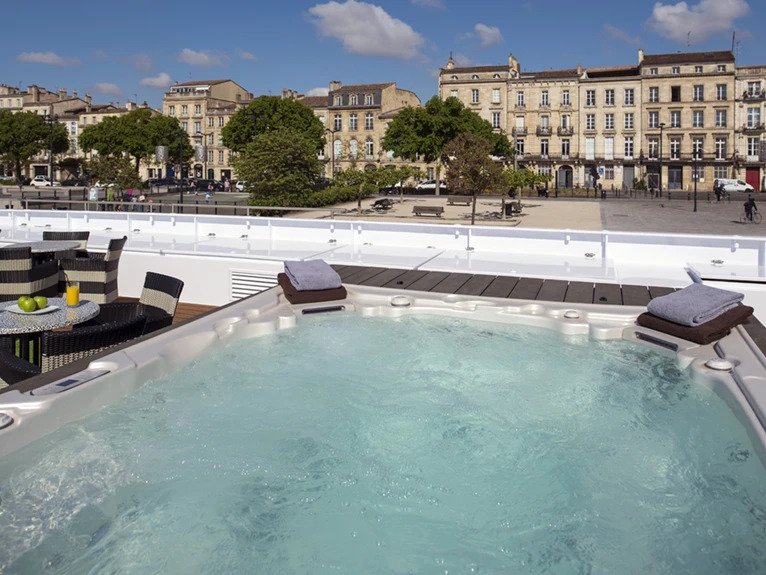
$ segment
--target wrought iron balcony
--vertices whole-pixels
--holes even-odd
[[[757,91],[753,92],[745,91],[743,94],[742,99],[745,101],[758,101],[766,99],[766,90]]]
[[[515,136],[526,136],[527,134],[527,127],[513,127],[512,130],[512,135]]]
[[[536,129],[536,135],[541,136],[550,136],[552,132],[552,130],[550,126],[538,126]]]
[[[764,124],[762,123],[755,124],[751,123],[742,126],[742,131],[745,132],[759,132],[764,130]]]
[[[572,136],[574,131],[572,126],[559,126],[557,129],[557,135],[562,136]]]

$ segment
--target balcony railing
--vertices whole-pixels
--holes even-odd
[[[562,136],[569,136],[573,135],[574,131],[573,132],[573,127],[569,126],[565,127],[560,125],[557,129],[557,135]]]
[[[515,136],[523,136],[527,135],[527,127],[513,127],[512,130],[512,135]]]
[[[760,90],[762,91],[751,92],[747,91],[743,93],[742,99],[745,101],[755,101],[762,100],[766,99],[766,90]]]
[[[762,131],[765,129],[763,123],[753,124],[754,123],[750,123],[742,126],[742,131],[745,132],[757,132]]]
[[[550,136],[552,132],[552,130],[550,126],[538,126],[536,129],[536,135],[541,136]]]

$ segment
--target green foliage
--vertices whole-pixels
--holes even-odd
[[[54,155],[66,152],[69,147],[68,133],[65,126],[57,123],[51,124],[46,123],[45,118],[32,112],[13,113],[3,109],[0,113],[0,156],[4,163],[13,164],[17,177],[21,175],[22,165],[26,166],[30,159],[44,151],[52,148]]]
[[[87,173],[89,173],[94,182],[98,181],[103,184],[112,183],[116,184],[118,189],[139,188],[141,183],[138,174],[135,170],[130,159],[125,156],[119,156],[113,157],[100,155],[93,158],[87,162],[86,167]]]
[[[312,192],[301,197],[280,195],[281,196],[261,196],[255,197],[250,201],[250,205],[261,206],[302,207],[318,208],[332,205],[351,202],[358,199],[360,194],[358,186],[336,185],[326,189]],[[375,195],[376,191],[368,186],[363,189],[362,196],[367,197]]]
[[[510,168],[505,170],[506,184],[510,190],[519,190],[524,188],[533,186],[539,182],[539,175],[528,169],[524,168],[516,169]]]
[[[449,159],[447,177],[453,192],[464,195],[493,194],[504,194],[507,189],[507,181],[504,175],[503,165],[490,158],[491,144],[484,136],[469,132],[463,132],[445,146],[445,153]]]
[[[75,177],[82,173],[82,168],[85,162],[82,158],[68,157],[59,161],[58,165],[60,169],[66,171],[70,176]]]
[[[636,190],[645,190],[647,189],[646,182],[644,178],[634,178],[633,181],[633,189]]]
[[[181,127],[176,118],[160,115],[147,108],[135,109],[123,116],[105,118],[102,122],[85,127],[79,137],[79,145],[86,150],[95,150],[102,156],[118,156],[127,154],[133,158],[135,171],[138,171],[141,161],[152,161],[154,157],[155,147],[159,145],[168,146],[171,163],[181,159],[183,164],[191,158],[193,151],[188,135]]]
[[[312,143],[315,152],[324,146],[324,126],[314,115],[313,111],[299,101],[273,96],[261,96],[251,101],[247,106],[236,112],[222,130],[222,139],[224,145],[235,152],[243,152],[248,145],[253,142],[256,136],[267,133],[286,129],[298,133]]]
[[[247,181],[252,200],[258,197],[305,196],[315,185],[321,174],[323,166],[317,156],[315,143],[312,139],[292,130],[283,129],[257,135],[233,161],[233,165],[239,178]]]

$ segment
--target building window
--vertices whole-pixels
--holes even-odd
[[[453,75],[449,78],[452,80],[458,80],[458,76],[457,75]]]
[[[478,80],[479,78],[479,76],[475,74],[471,76],[471,79],[474,80]]]
[[[223,127],[225,124],[225,119],[223,116],[219,116],[218,119],[218,127]]]
[[[181,115],[184,116],[188,115],[188,106],[186,105],[182,105],[181,108]]]
[[[562,159],[566,159],[569,157],[570,153],[570,140],[568,139],[562,139],[561,142],[561,151]]]
[[[549,94],[548,90],[542,90],[541,95],[541,103],[540,101],[541,106],[548,106],[550,105],[549,100]]]
[[[676,66],[674,66],[671,68],[672,74],[680,74],[680,67]]]
[[[648,114],[648,128],[659,128],[659,111],[649,111]]]
[[[615,93],[614,89],[605,89],[605,105],[614,105],[615,101]]]
[[[567,129],[570,127],[571,123],[570,115],[568,114],[563,114],[561,117],[561,127],[565,129]]]
[[[702,85],[694,85],[693,90],[693,100],[696,101],[704,101],[704,86]]]
[[[450,92],[450,97],[458,98],[458,90],[454,89],[453,88]]]
[[[547,130],[549,128],[550,124],[549,116],[547,115],[543,115],[541,116],[540,117],[540,126],[545,129]]]
[[[342,153],[342,143],[339,139],[335,139],[333,143],[333,155],[336,159],[337,158],[341,157]]]
[[[365,130],[372,130],[373,128],[373,115],[371,112],[367,112],[366,114],[365,112]]]
[[[349,105],[354,106],[358,105],[358,95],[356,94],[351,94],[349,97]]]
[[[493,88],[492,91],[492,103],[494,104],[498,104],[501,102],[500,95],[500,89],[498,88]]]
[[[342,118],[341,114],[337,113],[334,116],[333,127],[334,131],[341,131],[342,127]]]
[[[726,166],[714,166],[714,178],[728,178],[728,167]]]
[[[749,107],[747,110],[747,128],[758,128],[760,125],[760,107]]]
[[[761,81],[751,81],[753,82],[748,82],[747,87],[747,94],[752,97],[761,95]]]
[[[720,72],[726,72],[726,65],[723,64],[719,64],[717,67],[717,71]]]
[[[694,137],[692,140],[692,149],[693,157],[698,159],[702,158],[704,141],[704,137]]]
[[[659,102],[659,87],[649,87],[648,97],[649,101],[650,102],[655,103]]]
[[[208,117],[207,120],[207,127],[211,128],[214,127],[214,120],[216,120],[212,117]]]
[[[201,105],[199,104],[195,104],[194,109],[194,114],[196,115],[200,115],[201,113]]]
[[[658,69],[657,67],[653,67],[649,69],[649,74],[653,76],[659,75],[658,74]]]
[[[694,68],[694,72],[697,74],[699,74],[703,73],[703,66],[699,65],[696,65]]]
[[[604,179],[607,180],[614,180],[614,165],[612,164],[606,164],[604,167]]]
[[[500,128],[501,116],[500,112],[492,112],[492,127],[495,128]]]
[[[349,130],[352,131],[356,131],[358,128],[358,120],[357,113],[351,113],[349,116]]]
[[[727,110],[723,109],[718,109],[720,110],[716,110],[716,120],[715,127],[720,128],[727,126]]]
[[[477,89],[471,89],[471,104],[475,104],[479,103],[479,90]]]
[[[349,143],[349,152],[350,156],[352,159],[356,159],[358,155],[358,143],[356,139],[352,139]]]
[[[540,153],[543,158],[548,157],[549,153],[549,140],[547,139],[541,139],[540,144]]]
[[[704,110],[692,110],[692,126],[695,128],[700,128],[704,127]]]
[[[624,91],[624,104],[630,106],[634,105],[634,100],[635,90],[632,88],[626,88]]]
[[[747,137],[747,156],[757,156],[759,153],[759,141],[760,141],[758,137]]]
[[[674,102],[680,102],[681,100],[681,87],[679,86],[671,86],[671,101]]]
[[[170,105],[168,111],[170,116],[175,116],[175,107],[174,105]]]
[[[214,162],[214,151],[212,150],[208,150],[205,155],[207,162],[212,163]],[[218,156],[221,157],[222,159],[222,156]]]
[[[624,156],[626,158],[633,158],[634,152],[634,142],[633,137],[625,137],[624,148],[625,153]]]
[[[595,106],[596,104],[596,91],[594,90],[586,90],[586,106]]]
[[[589,130],[595,130],[596,119],[595,114],[587,114],[586,117],[586,129]]]
[[[624,120],[624,129],[629,130],[633,130],[634,128],[634,113],[625,113]]]
[[[525,106],[524,92],[522,91],[517,91],[516,98],[516,105],[519,106]]]
[[[595,157],[595,137],[585,137],[585,158],[588,160],[593,160]]]
[[[614,137],[605,137],[604,140],[604,158],[607,160],[614,160]]]
[[[724,137],[716,137],[715,142],[715,158],[719,160],[726,159],[727,145],[727,139]]]
[[[218,160],[219,164],[224,164],[224,152],[223,150],[219,150],[218,153]]]
[[[523,143],[525,142],[523,138],[518,138],[516,141],[516,154],[522,156],[524,155],[525,144]]]
[[[201,122],[197,121],[195,121],[194,124],[194,133],[197,134],[201,132]]]
[[[723,101],[727,100],[727,84],[716,84],[716,100]]]
[[[188,122],[181,122],[181,127],[184,132],[188,132]]]
[[[374,146],[373,141],[371,137],[368,137],[365,142],[365,154],[367,159],[372,158],[374,155]]]
[[[648,159],[658,159],[659,142],[658,138],[648,138]]]
[[[604,129],[607,130],[613,130],[614,128],[614,114],[612,113],[607,113],[606,115],[605,113],[604,124]]]
[[[680,153],[681,143],[680,139],[676,138],[670,138],[670,159],[676,160],[680,159]]]
[[[365,94],[365,105],[373,105],[374,103],[374,101],[373,94]]]
[[[562,105],[570,105],[570,90],[566,89],[562,91]]]
[[[339,95],[335,95],[334,98],[334,105],[336,106],[340,106],[342,101],[341,96]]]
[[[547,165],[543,166],[538,167],[538,174],[547,178],[549,178],[551,174],[551,166]]]
[[[670,128],[681,128],[681,110],[672,110],[670,113]]]

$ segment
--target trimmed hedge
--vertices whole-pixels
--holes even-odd
[[[356,201],[359,196],[359,188],[356,186],[332,186],[323,190],[315,191],[303,196],[286,195],[272,196],[261,196],[250,199],[250,205],[257,206],[292,207],[299,207],[316,208],[331,205]],[[362,192],[362,199],[376,195],[376,190],[372,187],[367,187]]]

